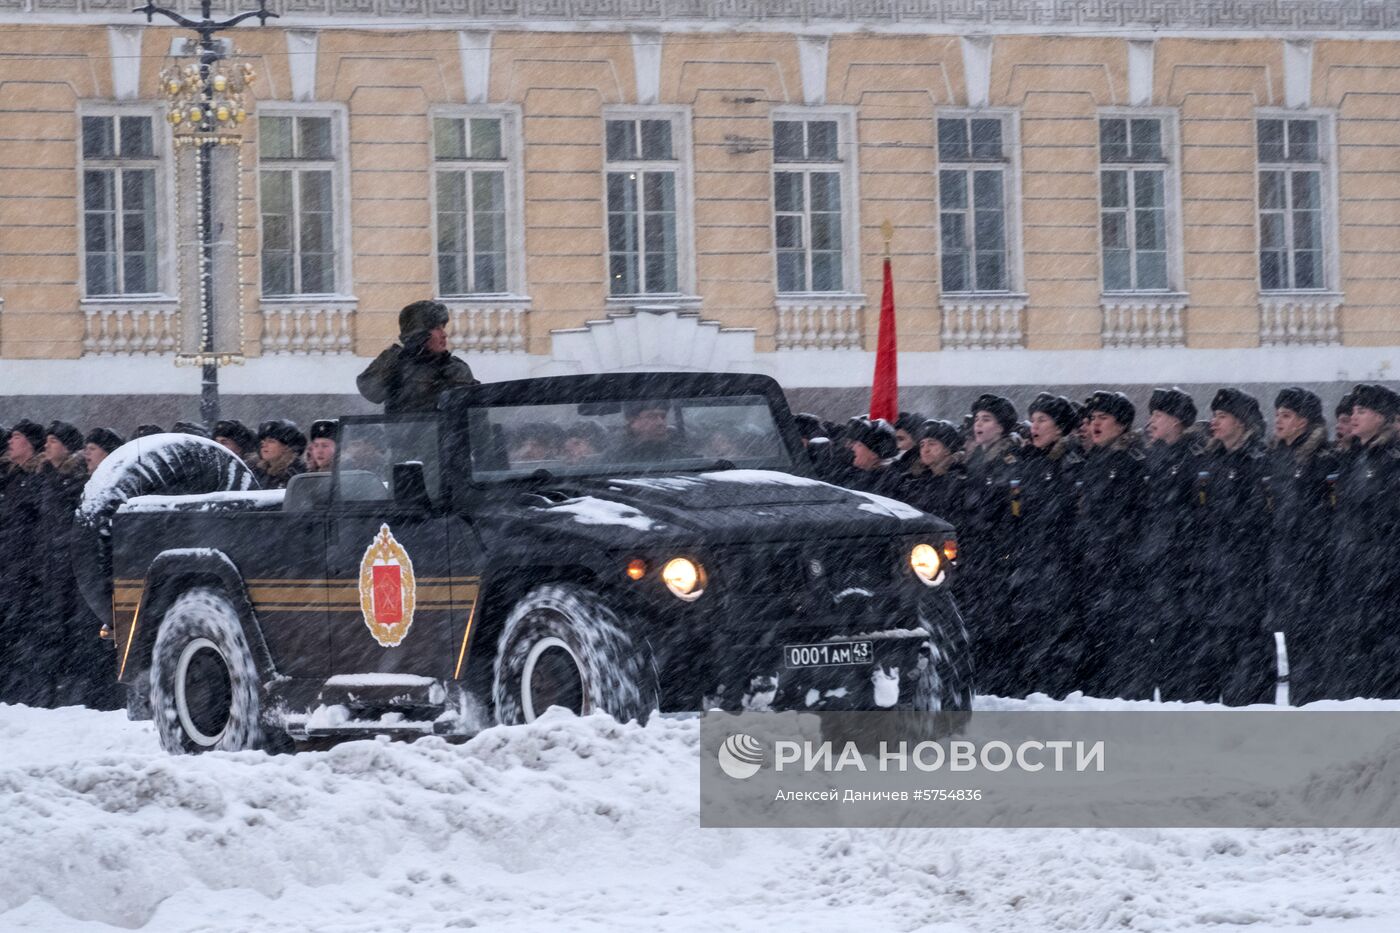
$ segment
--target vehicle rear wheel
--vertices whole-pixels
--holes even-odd
[[[236,751],[260,747],[264,743],[260,722],[261,690],[258,674],[236,611],[226,596],[216,588],[200,587],[181,593],[165,612],[154,646],[150,675],[150,702],[152,717],[163,748],[174,755],[211,751]]]
[[[603,711],[621,722],[643,720],[657,705],[659,695],[649,647],[635,633],[635,626],[609,606],[597,593],[576,584],[549,584],[532,589],[512,609],[501,635],[494,667],[493,700],[497,721],[505,725],[531,722],[552,706],[561,706],[581,715]]]

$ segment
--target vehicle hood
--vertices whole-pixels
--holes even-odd
[[[497,508],[494,518],[507,523],[526,522],[536,534],[547,528],[552,533],[587,538],[604,547],[656,542],[701,540],[708,544],[805,538],[815,535],[827,538],[949,532],[951,525],[896,500],[835,486],[815,480],[774,471],[728,470],[719,472],[556,480],[529,490]]]

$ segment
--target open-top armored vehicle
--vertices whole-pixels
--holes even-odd
[[[384,733],[461,735],[492,724],[529,721],[553,705],[627,719],[702,709],[966,710],[973,688],[965,632],[947,584],[957,550],[950,525],[903,504],[816,481],[781,389],[768,377],[725,374],[630,374],[544,378],[476,386],[445,393],[433,414],[342,418],[335,471],[294,477],[286,491],[259,491],[241,463],[210,441],[162,434],[120,448],[95,474],[80,510],[98,554],[82,575],[89,602],[110,621],[121,682],[146,697],[163,743],[171,751],[288,746],[295,739]]]

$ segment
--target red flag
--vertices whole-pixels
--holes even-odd
[[[895,312],[891,260],[887,256],[883,265],[884,282],[877,342],[877,349],[870,409],[870,418],[880,418],[892,423],[896,420],[898,411],[897,389],[896,336]]]

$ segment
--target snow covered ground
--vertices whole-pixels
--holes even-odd
[[[1400,927],[1400,830],[701,830],[698,826],[698,721],[660,720],[645,728],[551,713],[533,726],[491,729],[462,746],[427,738],[412,744],[362,741],[293,756],[240,753],[175,758],[161,753],[149,724],[128,722],[122,714],[0,706],[0,931],[335,931],[547,930],[844,931],[1206,931],[1306,929],[1312,933],[1389,933]],[[1132,708],[1132,703],[985,700],[997,708]],[[1351,702],[1314,708],[1395,709],[1399,704]]]

